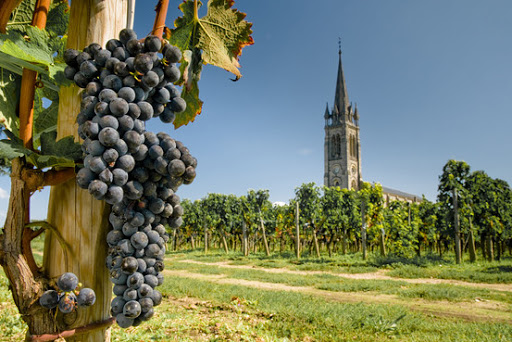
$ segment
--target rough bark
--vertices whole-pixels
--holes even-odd
[[[4,231],[1,242],[1,262],[6,275],[9,280],[13,299],[23,319],[28,324],[28,335],[38,334],[46,332],[53,332],[57,331],[57,324],[50,310],[45,309],[40,306],[38,302],[39,298],[46,288],[46,280],[39,274],[32,271],[23,250],[23,236],[25,224],[26,203],[28,203],[29,192],[27,184],[22,178],[22,172],[25,165],[21,158],[17,158],[12,161],[11,184],[11,191],[8,210],[9,214],[4,225]]]

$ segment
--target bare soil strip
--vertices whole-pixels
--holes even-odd
[[[353,274],[349,273],[337,273],[321,271],[308,271],[292,270],[284,268],[267,268],[251,265],[233,265],[226,262],[220,262],[210,263],[193,260],[178,260],[181,262],[196,264],[216,266],[227,268],[248,269],[254,269],[264,271],[270,273],[283,273],[303,275],[320,274],[327,274],[350,279],[369,280],[387,280],[400,281],[417,284],[445,284],[481,288],[500,291],[512,292],[512,284],[500,284],[474,283],[456,280],[446,279],[424,278],[400,278],[388,276],[385,274],[390,271],[384,270],[380,270],[376,272],[366,273],[357,273]]]
[[[491,301],[469,302],[429,301],[421,299],[403,299],[394,295],[390,295],[364,292],[336,292],[321,290],[312,287],[300,286],[290,286],[290,285],[229,278],[223,275],[207,275],[189,272],[184,270],[163,270],[164,274],[170,276],[182,277],[200,280],[218,284],[233,285],[238,285],[273,291],[284,291],[297,292],[321,297],[330,300],[345,303],[389,304],[394,305],[401,305],[413,310],[429,314],[435,316],[459,318],[469,321],[488,322],[503,322],[512,324],[512,319],[510,316],[510,307],[502,303]]]

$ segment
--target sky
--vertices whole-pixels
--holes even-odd
[[[484,170],[490,177],[503,179],[512,185],[512,38],[512,2],[508,0],[432,0],[428,1],[378,0],[325,0],[321,2],[300,0],[236,0],[234,7],[247,14],[246,20],[252,22],[254,45],[245,48],[240,59],[242,78],[237,82],[231,82],[232,74],[210,65],[205,66],[199,83],[200,97],[204,102],[203,111],[194,122],[177,130],[156,120],[148,125],[149,130],[167,132],[184,143],[198,160],[197,177],[192,184],[182,186],[177,193],[183,198],[199,199],[210,193],[246,194],[248,189],[269,189],[271,201],[288,201],[294,197],[294,189],[307,181],[323,184],[324,132],[324,114],[326,103],[333,106],[338,60],[338,39],[341,38],[342,58],[349,99],[359,108],[363,180],[435,200],[439,176],[448,159],[464,160],[475,170]],[[134,27],[140,37],[150,33],[154,19],[153,6],[139,0],[136,7]],[[46,189],[33,197],[33,218],[45,218],[48,193]],[[0,177],[0,221],[6,217],[9,188],[9,177]],[[177,1],[171,1],[167,22],[170,28],[179,14]]]

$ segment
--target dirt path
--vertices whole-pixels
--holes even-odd
[[[412,310],[418,311],[435,316],[451,317],[458,318],[470,321],[491,322],[499,322],[512,323],[512,318],[510,318],[510,309],[508,305],[502,303],[491,301],[469,302],[428,301],[421,299],[403,299],[393,295],[379,294],[363,292],[336,292],[321,290],[312,287],[302,286],[292,286],[284,284],[272,283],[229,278],[223,275],[207,275],[189,272],[184,270],[164,270],[164,274],[170,276],[182,277],[200,280],[218,284],[233,285],[238,285],[273,291],[286,291],[303,293],[322,297],[328,300],[345,303],[356,303],[381,304],[402,305]]]
[[[284,268],[267,268],[250,265],[233,265],[226,262],[220,262],[210,263],[191,260],[178,260],[181,262],[205,265],[218,266],[226,268],[249,269],[254,269],[264,271],[270,273],[283,273],[303,275],[322,274],[327,274],[351,279],[368,280],[372,279],[379,280],[387,280],[400,281],[417,284],[448,284],[462,286],[481,288],[500,291],[512,292],[512,284],[497,284],[475,283],[446,279],[422,278],[400,278],[388,276],[385,274],[389,271],[384,270],[380,270],[376,272],[368,273],[357,273],[353,274],[349,273],[338,273],[319,271],[308,271],[292,270]]]

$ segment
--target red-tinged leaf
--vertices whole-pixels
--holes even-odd
[[[196,116],[201,113],[202,109],[203,102],[199,98],[199,90],[197,84],[197,80],[193,80],[189,86],[184,86],[182,91],[181,96],[187,103],[187,107],[185,111],[181,113],[177,113],[174,122],[174,126],[176,129],[182,126],[194,121]]]
[[[165,36],[169,42],[184,51],[181,67],[181,78],[177,83],[184,86],[182,96],[187,102],[187,110],[176,117],[175,124],[176,128],[187,124],[195,118],[201,111],[202,103],[198,97],[194,97],[194,94],[198,95],[197,83],[200,78],[203,64],[209,64],[220,67],[234,74],[237,81],[241,76],[238,59],[244,46],[253,44],[251,24],[243,19],[247,15],[231,8],[235,2],[231,0],[210,0],[206,16],[198,19],[193,0],[185,0],[179,7],[184,16],[175,19],[175,29],[165,31]],[[201,7],[201,2],[197,0],[197,5]]]

